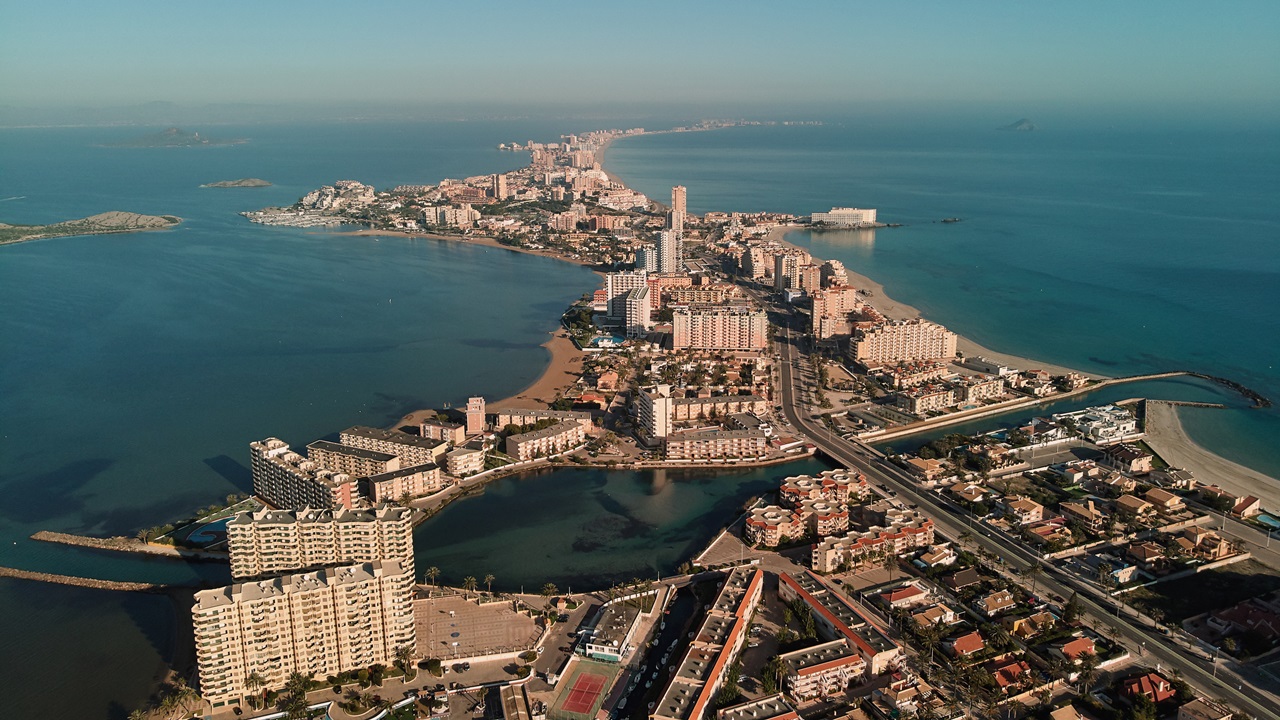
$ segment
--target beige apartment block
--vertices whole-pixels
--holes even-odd
[[[542,430],[508,436],[505,445],[506,454],[518,461],[524,461],[560,453],[582,444],[585,440],[585,433],[581,424],[571,420],[565,420]]]
[[[397,648],[416,645],[412,602],[414,577],[412,568],[393,561],[376,561],[199,591],[192,610],[200,692],[215,709],[238,704],[251,692],[260,692],[246,681],[254,673],[265,679],[265,689],[281,689],[292,672],[313,673],[320,677],[377,664],[393,664]]]
[[[745,351],[766,349],[769,339],[769,324],[766,312],[742,304],[706,305],[702,304],[693,304],[678,308],[673,313],[673,349],[739,350]]]
[[[250,443],[254,494],[275,507],[292,509],[313,508],[326,509],[351,507],[358,495],[356,476],[327,469],[291,450],[289,445],[276,438]]]
[[[924,360],[950,359],[956,357],[957,335],[940,325],[919,318],[910,320],[893,321],[877,323],[868,328],[858,328],[854,332],[850,347],[850,355],[854,360],[864,364],[877,364]]]
[[[413,571],[412,510],[397,506],[383,505],[371,510],[262,510],[240,513],[227,523],[228,547],[232,577],[238,581],[308,569],[378,560],[394,560]]]

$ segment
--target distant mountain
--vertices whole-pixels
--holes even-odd
[[[1011,124],[999,128],[997,129],[1008,131],[1018,131],[1025,132],[1034,131],[1038,129],[1036,125],[1029,119],[1023,118]]]
[[[219,181],[201,185],[202,188],[238,188],[261,187],[267,187],[273,185],[268,181],[256,178],[246,178],[234,180]]]
[[[161,132],[150,134],[124,141],[109,144],[108,147],[191,147],[241,144],[247,141],[243,139],[217,139],[203,136],[198,132],[186,132],[174,126]]]

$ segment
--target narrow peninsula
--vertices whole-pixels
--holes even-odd
[[[168,215],[155,216],[119,211],[111,211],[84,218],[45,225],[15,225],[0,223],[0,245],[12,244],[33,240],[72,236],[123,233],[170,228],[180,223],[182,218]]]
[[[243,178],[241,179],[219,181],[200,185],[201,188],[247,188],[268,187],[272,185],[272,182],[257,178]]]

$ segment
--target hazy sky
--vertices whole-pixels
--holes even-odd
[[[778,99],[826,105],[964,103],[1033,108],[1037,106],[1215,108],[1274,116],[1280,108],[1280,0],[1252,2],[780,2],[450,2],[426,0],[411,2],[138,2],[0,1],[0,104],[15,106],[117,105],[154,101],[183,103],[348,101],[409,104],[657,102],[713,105]]]

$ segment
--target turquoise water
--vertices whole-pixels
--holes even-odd
[[[0,248],[0,488],[8,499],[0,507],[0,565],[109,579],[224,583],[225,565],[177,563],[28,541],[36,529],[129,534],[250,487],[246,444],[271,434],[300,445],[355,423],[385,425],[412,409],[460,401],[479,391],[496,398],[512,394],[536,378],[548,360],[542,344],[568,302],[595,287],[596,276],[582,268],[537,257],[434,241],[367,238],[252,225],[235,213],[292,201],[313,187],[347,177],[386,186],[514,168],[526,158],[492,149],[503,140],[546,136],[553,128],[527,123],[227,128],[228,135],[252,137],[247,145],[192,149],[111,149],[95,145],[147,132],[139,129],[0,130],[0,222],[42,223],[116,209],[184,217],[175,231],[39,241]],[[175,616],[168,600],[0,580],[0,672],[7,689],[40,689],[10,694],[7,714],[17,717],[123,717],[148,695],[153,672],[173,651]],[[199,189],[201,183],[252,176],[278,183],[267,189]]]
[[[645,193],[661,198],[674,183],[687,186],[691,212],[765,210],[803,214],[840,205],[878,208],[880,221],[907,225],[870,232],[791,233],[789,239],[884,284],[886,293],[986,346],[1014,354],[1112,375],[1183,368],[1230,377],[1280,401],[1280,317],[1273,311],[1280,299],[1280,180],[1280,134],[1274,126],[1245,131],[1120,130],[1106,127],[1056,128],[1046,121],[1033,133],[996,132],[988,128],[939,124],[877,128],[837,123],[822,127],[765,127],[629,138],[614,144],[608,155],[608,169]],[[1189,432],[1197,441],[1238,462],[1280,477],[1280,410],[1248,410],[1232,399],[1233,411],[1180,413]],[[963,222],[937,223],[952,216]]]

